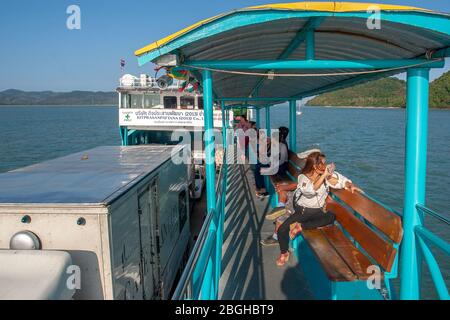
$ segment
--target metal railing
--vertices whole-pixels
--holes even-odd
[[[430,245],[437,248],[448,256],[450,256],[450,244],[443,239],[433,233],[423,226],[416,226],[414,230],[420,248],[420,252],[422,255],[430,272],[431,277],[439,298],[443,300],[450,300],[450,297],[447,286],[440,267],[433,253],[430,248]],[[419,212],[429,215],[450,227],[450,219],[422,205],[418,204],[416,207]]]
[[[146,77],[138,77],[132,76],[134,77],[123,77],[119,79],[119,87],[124,88],[151,88],[160,89],[157,82],[157,79],[153,77],[148,76]],[[166,89],[179,89],[180,85],[182,82],[176,79],[173,79],[173,83],[169,85]]]
[[[200,299],[217,299],[218,291],[218,287],[221,271],[221,265],[223,237],[223,230],[226,193],[227,173],[226,163],[224,162],[219,172],[216,187],[216,193],[217,197],[215,209],[208,213],[202,227],[196,242],[173,295],[171,300]]]
[[[145,78],[134,77],[132,78],[120,78],[119,81],[119,86],[125,88],[156,88],[158,87],[155,79],[151,77]]]

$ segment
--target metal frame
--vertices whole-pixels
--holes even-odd
[[[336,12],[302,11],[269,10],[259,10],[255,11],[238,11],[207,22],[177,37],[154,50],[143,54],[138,57],[138,62],[140,66],[152,61],[161,55],[168,54],[184,46],[207,37],[211,36],[237,28],[284,19],[297,18],[303,18],[307,19],[325,17],[335,17],[369,19],[373,13],[369,12]],[[384,11],[380,14],[382,20],[402,24],[413,26],[437,32],[450,34],[450,21],[443,15],[439,15],[425,12],[399,11]]]
[[[295,100],[304,97],[337,89],[361,82],[392,74],[393,70],[387,70],[382,73],[359,76],[290,97],[260,97],[258,92],[264,82],[265,77],[261,77],[248,97],[216,97],[213,92],[212,75],[213,69],[226,70],[265,70],[354,69],[375,70],[395,68],[397,72],[407,68],[407,115],[405,157],[405,186],[403,220],[404,237],[401,245],[400,256],[400,299],[420,299],[420,265],[423,256],[430,270],[439,295],[442,299],[449,299],[448,291],[437,263],[428,246],[429,242],[450,255],[450,245],[423,227],[423,214],[433,212],[425,207],[425,194],[429,69],[443,67],[444,60],[428,60],[422,57],[399,60],[315,60],[314,29],[327,17],[336,17],[368,19],[372,13],[359,11],[345,12],[331,12],[264,9],[263,10],[238,11],[209,20],[172,39],[154,50],[141,55],[138,60],[141,65],[196,41],[237,28],[284,19],[297,18],[308,19],[307,25],[299,31],[277,60],[247,60],[185,61],[182,67],[202,70],[205,129],[206,181],[208,216],[199,239],[180,283],[181,289],[177,289],[175,298],[180,298],[187,287],[187,282],[191,283],[193,299],[217,299],[220,266],[226,184],[226,164],[222,169],[218,185],[223,185],[219,198],[216,202],[214,152],[214,143],[212,131],[213,98],[221,102],[222,111],[227,110],[226,101],[265,103],[266,128],[270,136],[270,105],[289,100],[289,125],[291,129],[290,148],[296,152],[296,119]],[[446,16],[420,11],[381,11],[382,20],[416,27],[450,35],[450,19]],[[304,41],[306,42],[305,60],[286,60],[295,49]],[[129,143],[129,136],[133,141],[134,133],[123,127],[121,132],[124,145]],[[398,275],[397,271],[387,274],[387,285],[391,298],[394,294],[389,281]],[[449,47],[438,51],[435,56],[442,58],[450,55]],[[276,205],[276,195],[271,198],[271,205]],[[257,119],[258,126],[260,121],[259,109],[257,109]],[[397,259],[392,270],[397,270]],[[226,132],[222,139],[226,142]]]

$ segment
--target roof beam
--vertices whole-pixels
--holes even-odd
[[[300,30],[292,40],[291,42],[280,55],[278,58],[279,60],[286,59],[307,39],[308,33],[312,32],[322,23],[325,18],[326,17],[314,17],[309,19],[305,26]]]
[[[184,63],[183,67],[205,69],[214,69],[211,71],[228,70],[262,70],[267,69],[280,70],[295,69],[300,70],[323,69],[378,69],[401,68],[415,67],[440,68],[444,66],[445,61],[442,59],[437,60],[417,59],[405,59],[395,60],[392,59],[388,60],[210,60],[188,61]]]
[[[277,58],[279,60],[283,59],[287,59],[310,35],[311,32],[314,33],[314,31],[323,21],[326,17],[311,17],[307,22],[303,28],[299,30],[289,44]],[[265,81],[266,77],[264,76],[259,79],[259,80],[255,86],[251,91],[250,96],[254,96]],[[307,51],[308,53],[308,48]]]

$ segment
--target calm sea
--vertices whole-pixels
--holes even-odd
[[[313,147],[319,147],[327,156],[329,161],[335,162],[339,171],[349,177],[369,194],[386,204],[401,212],[404,186],[403,181],[404,168],[405,110],[395,109],[367,109],[317,108],[305,107],[298,118],[297,129],[298,149],[303,150]],[[118,126],[117,107],[34,107],[22,106],[20,107],[0,107],[0,172],[3,172],[101,145],[120,145],[120,138]],[[450,201],[447,192],[450,185],[450,111],[442,110],[430,110],[429,117],[427,195],[427,205],[438,212],[445,214],[449,213]],[[272,112],[272,126],[288,125],[288,115],[287,106],[281,105]],[[427,217],[426,226],[450,242],[449,227],[444,226]],[[432,284],[426,271],[423,274],[425,282],[423,295],[427,297],[436,297]],[[450,282],[450,259],[438,253],[438,262],[445,268],[444,277]],[[261,117],[264,124],[264,116],[261,112]]]

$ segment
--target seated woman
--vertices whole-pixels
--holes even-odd
[[[279,141],[273,141],[279,143],[279,159],[276,174],[286,174],[288,166],[289,152],[287,142],[287,138],[290,130],[286,127],[279,127]],[[258,161],[254,168],[254,173],[256,189],[256,197],[265,197],[269,195],[266,190],[264,182],[264,175],[262,171],[266,168],[271,167],[271,164],[262,164]],[[258,139],[257,152],[257,159],[259,160],[260,141]],[[270,150],[268,150],[268,155],[270,158]],[[267,148],[270,149],[270,144]]]
[[[280,226],[277,232],[281,253],[276,262],[277,266],[282,266],[289,260],[289,238],[293,239],[297,234],[303,230],[313,229],[334,223],[335,218],[334,214],[327,211],[325,204],[326,199],[328,196],[330,186],[337,189],[349,189],[352,193],[356,190],[361,191],[360,189],[353,185],[351,181],[342,175],[334,171],[334,164],[326,164],[325,155],[319,152],[313,152],[308,157],[304,168],[298,178],[298,184],[290,184],[280,185],[277,191],[286,191],[295,188],[294,203],[294,208],[295,212]],[[277,216],[271,216],[274,220]]]

